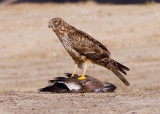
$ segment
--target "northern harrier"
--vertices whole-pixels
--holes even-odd
[[[128,81],[123,77],[121,73],[122,73],[126,75],[125,69],[127,71],[129,71],[129,68],[117,62],[111,58],[110,57],[110,53],[107,48],[98,41],[88,34],[80,30],[79,30],[65,22],[63,19],[59,18],[53,18],[53,19],[49,21],[49,26],[48,24],[49,29],[51,27],[56,34],[59,39],[71,57],[72,57],[76,64],[76,66],[73,72],[72,77],[73,77],[77,68],[82,68],[84,62],[85,63],[84,68],[84,70],[82,75],[79,79],[78,77],[79,80],[86,79],[85,74],[87,68],[87,64],[90,63],[92,63],[97,64],[106,68],[112,71],[124,84],[128,86],[130,85]]]

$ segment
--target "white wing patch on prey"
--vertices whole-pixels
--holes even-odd
[[[81,89],[81,86],[77,84],[73,83],[75,82],[66,83],[68,82],[58,81],[58,83],[62,83],[66,85],[67,86],[69,90],[74,90],[79,91],[77,90]]]
[[[65,83],[69,89],[70,90],[74,90],[78,91],[81,87],[80,85],[73,83]]]

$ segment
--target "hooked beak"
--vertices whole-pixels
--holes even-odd
[[[53,21],[49,21],[48,27],[50,28],[54,26],[52,22]]]

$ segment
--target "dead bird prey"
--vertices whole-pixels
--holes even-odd
[[[113,92],[116,88],[117,87],[112,84],[107,82],[102,82],[98,80],[95,78],[88,76],[86,76],[86,79],[82,80],[78,80],[77,78],[81,77],[75,74],[75,76],[73,77],[70,76],[73,74],[68,74],[70,73],[66,74],[67,78],[65,77],[57,77],[53,80],[50,80],[49,83],[52,83],[50,85],[41,89],[40,88],[40,92],[44,92],[59,93],[76,93],[93,92]]]
[[[49,26],[48,24],[49,29],[51,27],[56,34],[59,39],[64,47],[67,51],[71,57],[72,57],[76,64],[76,66],[72,74],[72,78],[73,77],[78,66],[80,69],[83,65],[85,62],[84,69],[82,76],[78,78],[79,80],[86,79],[85,73],[87,68],[87,64],[90,63],[92,63],[97,64],[106,68],[112,71],[124,84],[128,86],[130,85],[128,81],[125,79],[121,73],[125,74],[126,76],[126,72],[124,71],[130,71],[128,70],[130,69],[111,58],[110,57],[110,53],[107,48],[98,41],[88,34],[80,30],[79,30],[65,22],[63,19],[59,18],[53,18],[53,19],[49,21]]]

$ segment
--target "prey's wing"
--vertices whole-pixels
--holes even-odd
[[[95,61],[100,60],[104,58],[110,58],[110,53],[107,48],[98,41],[89,35],[88,34],[76,29],[77,30],[74,30],[70,32],[69,32],[68,36],[71,40],[71,44],[72,48],[76,51],[81,55],[83,55],[87,57],[87,58],[92,60]]]

